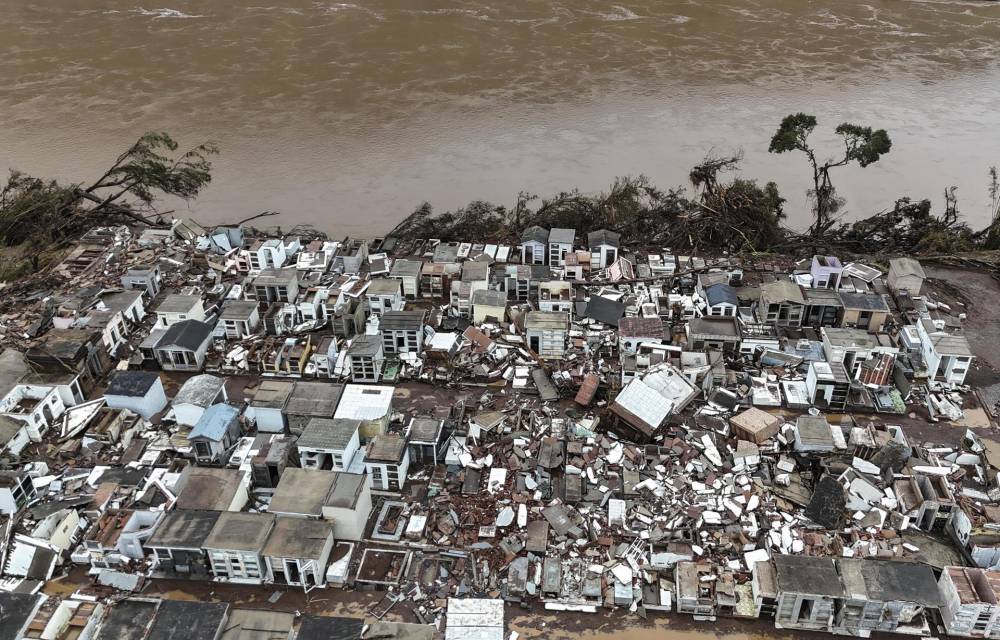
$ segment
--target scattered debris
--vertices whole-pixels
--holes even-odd
[[[671,255],[668,249],[627,250],[613,231],[593,232],[580,249],[574,230],[532,228],[517,246],[411,239],[329,241],[316,233],[266,237],[244,228],[207,229],[179,220],[168,234],[115,227],[93,231],[35,291],[17,292],[16,308],[0,316],[4,381],[0,418],[6,466],[0,473],[0,510],[4,515],[0,599],[33,592],[74,564],[88,567],[91,580],[63,604],[79,609],[89,602],[113,612],[150,581],[174,577],[282,586],[265,599],[274,606],[288,590],[363,589],[383,592],[369,609],[368,637],[397,637],[396,616],[451,638],[504,638],[504,604],[540,602],[549,610],[583,612],[616,607],[639,615],[674,610],[712,621],[718,616],[775,617],[779,626],[863,635],[873,631],[925,632],[930,611],[939,611],[950,633],[962,634],[961,616],[940,608],[932,568],[949,576],[940,589],[984,584],[973,564],[995,579],[1000,556],[1000,445],[964,424],[965,439],[934,443],[933,422],[956,424],[997,411],[997,385],[973,387],[965,379],[975,363],[955,302],[940,299],[914,261],[890,260],[888,271],[823,255],[804,262]],[[284,618],[263,621],[234,610],[229,621],[283,630]],[[788,599],[810,600],[811,614],[788,620]],[[859,593],[867,594],[864,614],[851,608]],[[832,602],[849,613],[826,615]]]

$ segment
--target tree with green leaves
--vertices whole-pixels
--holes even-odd
[[[841,123],[834,132],[843,140],[844,148],[842,156],[821,161],[816,150],[809,142],[809,137],[817,125],[816,117],[805,113],[798,113],[785,116],[770,142],[769,152],[776,153],[799,151],[805,153],[813,171],[813,188],[809,194],[813,202],[814,220],[809,232],[815,239],[822,236],[836,223],[836,215],[844,203],[843,199],[839,198],[830,177],[831,169],[857,162],[859,166],[866,167],[876,162],[891,149],[892,142],[884,129],[875,130],[855,124]]]
[[[141,222],[150,223],[149,215],[156,215],[155,202],[158,197],[171,196],[187,200],[194,198],[211,180],[212,165],[209,157],[219,152],[213,143],[204,143],[178,155],[174,155],[180,145],[164,132],[149,132],[142,136],[128,149],[122,153],[105,173],[88,187],[75,189],[76,196],[93,204],[92,212],[117,213]]]
[[[100,225],[123,222],[156,224],[158,215],[155,202],[166,195],[187,200],[195,197],[211,180],[211,156],[217,153],[216,147],[208,142],[177,155],[178,143],[164,132],[150,132],[141,137],[118,157],[102,175],[90,184],[61,184],[54,180],[44,180],[12,169],[7,181],[0,189],[0,243],[8,247],[29,244],[24,253],[30,257],[33,269],[38,270],[40,254],[51,246]]]

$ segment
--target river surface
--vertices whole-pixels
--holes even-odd
[[[188,147],[209,139],[221,146],[213,183],[188,209],[202,223],[225,223],[265,210],[281,210],[283,227],[307,222],[335,235],[383,233],[424,200],[443,210],[479,198],[510,205],[520,189],[544,195],[567,189],[601,190],[617,175],[646,173],[661,187],[684,185],[689,168],[707,154],[744,150],[744,174],[777,181],[787,198],[790,222],[801,228],[809,224],[804,194],[809,174],[802,155],[768,155],[767,142],[783,115],[800,110],[815,114],[821,122],[816,144],[832,156],[838,148],[831,129],[844,120],[887,128],[894,142],[892,152],[873,167],[840,169],[834,176],[852,218],[873,213],[903,194],[940,200],[945,187],[957,185],[961,212],[976,227],[987,221],[987,169],[1000,163],[1000,3],[951,0],[614,0],[359,0],[341,3],[298,0],[53,0],[44,2],[0,1],[0,166],[82,182],[98,174],[122,148],[147,129],[166,130]]]

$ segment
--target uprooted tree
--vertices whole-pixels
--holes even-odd
[[[907,197],[897,199],[893,208],[870,217],[842,225],[829,231],[824,240],[832,248],[860,253],[873,253],[877,252],[898,253],[911,252],[924,254],[961,252],[975,248],[976,236],[966,224],[960,221],[955,187],[948,187],[944,193],[944,210],[939,214],[935,214],[930,199],[914,200]]]
[[[860,253],[960,251],[969,248],[1000,248],[1000,180],[995,169],[991,170],[992,225],[974,234],[959,218],[954,188],[945,190],[945,210],[934,214],[929,200],[898,199],[892,209],[856,222],[837,224],[835,214],[839,205],[829,174],[831,169],[854,162],[867,167],[892,147],[887,133],[845,123],[835,129],[845,142],[844,157],[820,163],[808,137],[817,124],[813,116],[798,114],[786,117],[770,144],[773,152],[800,150],[807,154],[814,171],[814,203],[817,215],[808,237],[784,227],[784,201],[773,181],[762,184],[736,175],[742,155],[706,158],[689,172],[690,187],[662,190],[643,176],[617,178],[607,191],[589,196],[574,189],[547,199],[521,192],[511,208],[478,200],[456,210],[438,214],[425,202],[391,232],[394,236],[473,241],[516,241],[527,226],[570,227],[582,234],[603,228],[619,232],[626,243],[694,250],[800,253],[826,248]],[[158,211],[155,203],[164,196],[191,200],[211,181],[211,156],[218,152],[213,144],[203,144],[178,154],[178,144],[166,133],[147,133],[121,154],[101,176],[89,184],[65,184],[13,171],[0,189],[0,247],[17,247],[23,257],[15,257],[19,269],[29,263],[37,272],[42,253],[61,246],[95,226],[123,223],[160,224],[166,212]],[[231,224],[240,224],[278,212],[265,212]],[[12,275],[3,267],[0,277]]]
[[[665,246],[740,251],[768,250],[785,239],[783,200],[773,182],[760,187],[755,181],[737,177],[723,181],[722,174],[737,170],[740,155],[723,158],[708,157],[691,171],[690,178],[695,193],[692,199],[681,189],[662,190],[653,185],[645,176],[616,178],[607,191],[591,195],[573,189],[545,199],[521,192],[512,208],[479,201],[453,211],[436,214],[428,203],[422,204],[390,233],[395,236],[433,238],[444,240],[516,240],[524,229],[531,226],[572,228],[582,234],[603,228],[619,232],[625,242]]]
[[[217,148],[211,143],[201,144],[177,155],[178,143],[164,132],[150,132],[141,137],[118,157],[102,175],[90,184],[61,184],[54,180],[41,179],[13,170],[0,191],[0,243],[7,247],[27,244],[32,267],[37,269],[41,252],[48,247],[75,236],[95,226],[121,222],[156,224],[161,222],[155,203],[160,197],[171,196],[187,200],[195,197],[211,180],[211,156],[217,153]]]
[[[790,232],[782,225],[786,217],[783,207],[785,200],[780,194],[776,183],[768,182],[762,188],[756,181],[737,177],[728,182],[720,181],[720,174],[737,170],[743,154],[737,154],[726,157],[708,157],[690,171],[689,179],[699,196],[694,200],[695,210],[688,215],[689,234],[692,246],[696,237],[706,246],[720,246],[732,250],[769,251],[786,240]]]
[[[787,115],[782,121],[770,142],[769,149],[770,153],[783,153],[791,151],[801,151],[806,155],[812,169],[813,188],[808,192],[813,202],[814,219],[809,231],[812,238],[820,238],[833,227],[837,220],[837,215],[845,201],[838,196],[830,176],[831,169],[857,162],[859,166],[866,167],[876,162],[891,149],[892,142],[884,129],[875,130],[871,128],[843,122],[834,131],[843,140],[844,148],[842,156],[820,161],[817,150],[808,141],[817,124],[815,116],[803,113]]]

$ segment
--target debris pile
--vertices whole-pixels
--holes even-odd
[[[772,617],[783,627],[863,635],[873,630],[924,633],[935,610],[960,634],[960,616],[941,610],[933,575],[993,569],[1000,564],[1000,446],[988,437],[998,404],[995,384],[964,336],[965,308],[909,257],[890,260],[888,271],[826,255],[803,261],[674,255],[666,248],[625,247],[615,232],[532,228],[513,246],[389,238],[333,241],[307,233],[270,237],[239,227],[208,230],[182,219],[167,229],[106,228],[89,233],[56,269],[6,287],[2,331],[0,513],[4,513],[1,592],[34,593],[76,564],[88,568],[76,594],[104,604],[168,577],[301,588],[378,590],[371,619],[416,621],[459,637],[492,625],[505,602],[560,611],[676,611],[700,618]],[[876,612],[824,619],[821,603],[782,605],[821,596],[851,608],[849,596],[863,591]],[[815,594],[790,577],[797,564],[834,577]],[[908,571],[909,594],[887,588]]]

